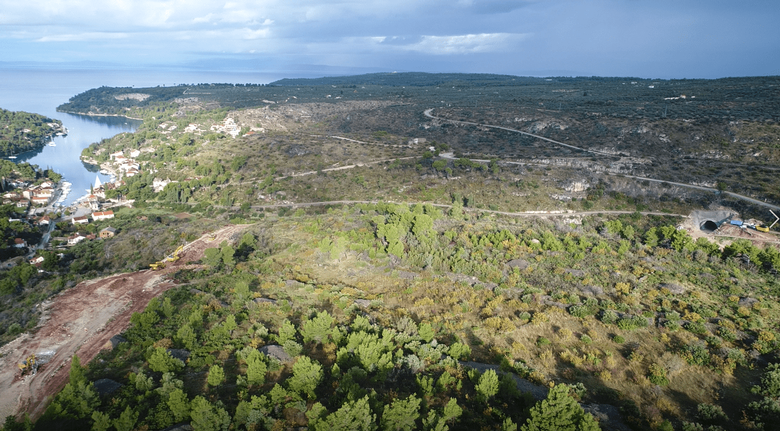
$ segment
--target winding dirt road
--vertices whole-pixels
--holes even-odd
[[[615,155],[593,150],[591,150],[567,144],[538,135],[516,129],[500,126],[437,117],[433,115],[433,107],[424,111],[424,115],[429,118],[450,123],[497,129],[507,131],[524,135],[578,151],[599,155],[612,157]],[[780,210],[780,206],[771,204],[746,196],[736,193],[724,191],[719,191],[718,189],[683,183],[668,181],[646,177],[610,173],[610,175],[615,175],[635,179],[668,184],[711,192],[720,193],[761,206],[775,210]],[[506,163],[518,163],[505,160],[500,160]],[[473,159],[474,161],[483,162],[488,162],[485,160],[481,160]]]

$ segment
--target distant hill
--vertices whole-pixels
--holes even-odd
[[[297,78],[293,79],[285,78],[271,83],[268,85],[287,86],[314,86],[335,85],[339,86],[362,85],[407,86],[435,86],[444,84],[463,83],[489,85],[504,85],[509,84],[516,85],[540,83],[546,81],[541,78],[523,77],[508,75],[465,73],[436,73],[406,72],[404,73],[377,73],[349,76],[313,78]]]

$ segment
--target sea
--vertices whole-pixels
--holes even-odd
[[[163,69],[144,69],[126,70],[103,68],[59,68],[55,65],[16,67],[4,67],[0,64],[0,109],[30,112],[61,120],[68,132],[67,136],[55,137],[52,145],[47,145],[38,150],[16,155],[14,162],[28,162],[45,169],[49,168],[63,175],[63,180],[71,184],[71,190],[61,205],[68,206],[84,195],[98,179],[102,182],[110,181],[110,177],[99,172],[97,167],[83,163],[80,159],[81,151],[91,144],[124,132],[134,132],[142,122],[122,117],[103,117],[76,115],[57,112],[56,107],[66,102],[72,97],[87,90],[103,86],[136,88],[204,83],[240,83],[265,84],[284,77],[266,73]]]

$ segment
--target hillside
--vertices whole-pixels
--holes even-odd
[[[576,429],[635,430],[771,429],[780,394],[776,389],[780,313],[778,229],[756,230],[773,220],[768,211],[780,204],[778,181],[777,77],[664,81],[614,78],[522,78],[490,75],[374,74],[354,77],[280,81],[266,86],[218,84],[147,88],[100,88],[78,95],[60,109],[144,118],[139,131],[92,144],[81,157],[122,179],[101,192],[115,203],[117,237],[72,246],[51,270],[23,283],[6,301],[4,326],[39,312],[28,306],[91,279],[123,272],[125,283],[110,281],[117,298],[154,276],[166,287],[129,319],[125,332],[99,334],[114,341],[86,365],[89,354],[70,365],[70,379],[44,412],[20,407],[15,413],[30,412],[32,429],[164,429],[176,425],[202,429],[470,429],[505,430],[556,429],[549,421],[572,421]],[[177,260],[175,248],[197,242],[206,249]],[[81,227],[60,226],[64,234],[79,230],[98,232],[107,221]],[[162,263],[160,273],[144,269]],[[229,238],[210,236],[230,230]]]
[[[53,136],[64,133],[61,121],[52,119],[38,114],[23,112],[17,112],[0,109],[0,157],[5,157],[40,148],[46,144]]]
[[[207,112],[246,117],[237,130],[246,133],[253,129],[292,130],[341,136],[358,141],[404,144],[411,138],[424,138],[429,141],[445,142],[454,152],[475,158],[504,160],[547,165],[587,167],[589,171],[621,173],[723,189],[780,204],[780,183],[776,174],[780,160],[780,131],[778,125],[778,77],[736,78],[713,80],[644,80],[629,78],[526,78],[497,75],[417,74],[373,74],[350,77],[276,82],[265,86],[220,84],[181,85],[176,87],[96,89],[78,95],[59,109],[69,112],[131,115],[159,125],[159,114],[174,115],[183,125],[188,115]],[[478,131],[471,127],[457,127],[427,120],[422,112],[432,107],[438,117],[513,128],[602,153],[600,157],[564,148],[553,148],[541,140],[495,130]],[[361,113],[343,109],[348,103],[363,104],[383,103]],[[147,129],[154,137],[163,133],[155,125]],[[388,133],[379,141],[374,133]],[[273,124],[266,124],[265,118],[276,118]]]

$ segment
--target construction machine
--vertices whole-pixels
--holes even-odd
[[[179,254],[183,249],[183,245],[177,248],[174,252],[166,257],[164,261],[170,262],[174,262],[180,259]]]
[[[155,270],[164,269],[166,266],[166,262],[177,262],[180,258],[179,254],[183,249],[184,245],[181,245],[172,253],[167,256],[163,259],[157,262],[150,264],[150,269]]]
[[[21,371],[21,375],[25,375],[25,374],[29,373],[33,375],[37,372],[38,364],[37,357],[33,354],[32,354],[20,363],[18,365]]]

